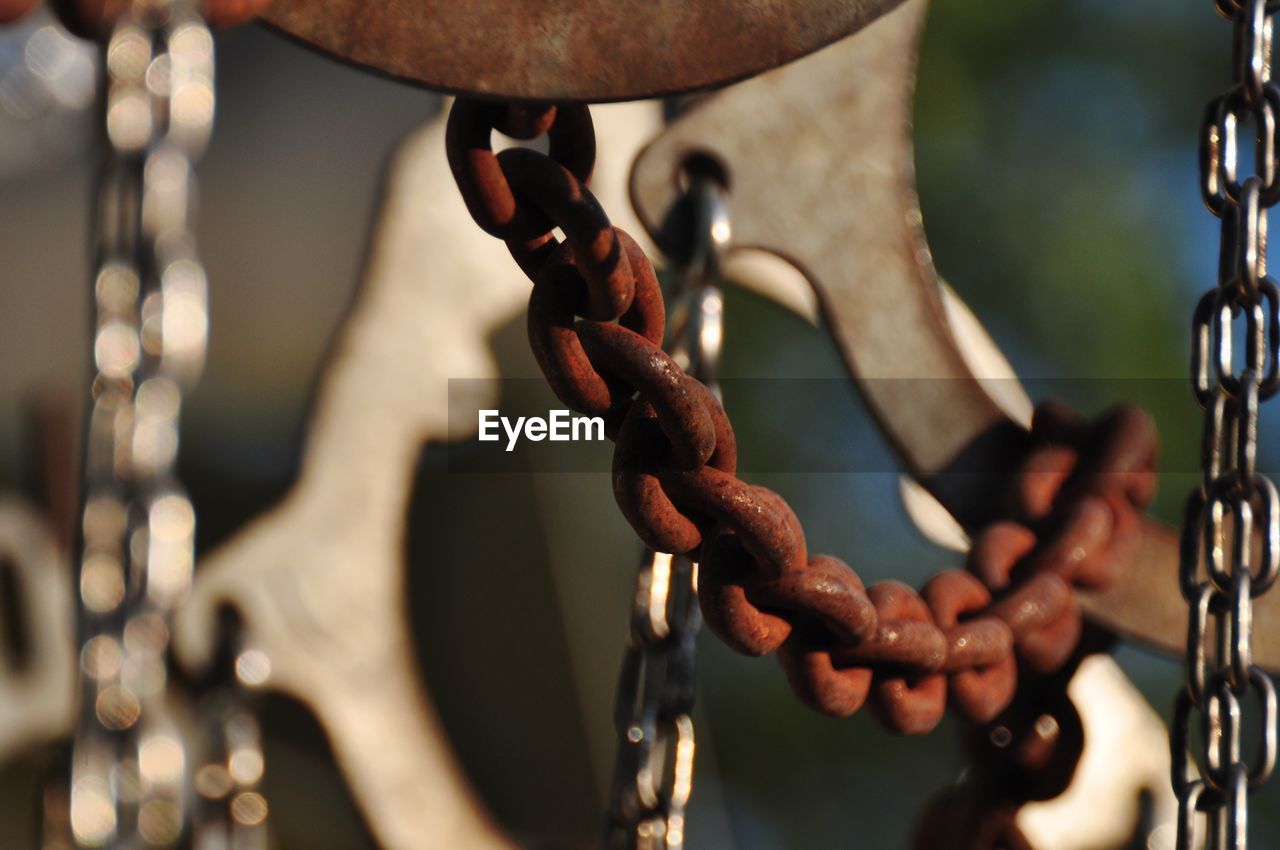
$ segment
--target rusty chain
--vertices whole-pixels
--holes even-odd
[[[695,693],[696,636],[701,623],[697,600],[697,565],[693,560],[647,549],[638,574],[632,608],[630,642],[624,655],[615,705],[618,752],[612,784],[605,841],[606,850],[675,850],[685,844],[685,807],[691,793],[695,739],[692,713]],[[680,270],[680,314],[675,323],[671,355],[682,368],[702,382],[719,399],[719,390],[715,381],[722,339],[723,299],[719,288],[720,260],[726,250],[730,232],[727,206],[722,187],[704,176],[692,183],[683,201],[692,208],[693,254]]]
[[[1201,192],[1208,209],[1222,221],[1218,284],[1200,299],[1193,315],[1191,379],[1195,398],[1204,413],[1202,480],[1187,502],[1181,550],[1180,585],[1190,609],[1187,650],[1187,685],[1178,697],[1172,729],[1173,783],[1180,809],[1176,847],[1242,850],[1247,847],[1247,799],[1274,771],[1277,743],[1277,699],[1272,679],[1252,662],[1253,599],[1270,590],[1280,572],[1280,501],[1274,483],[1257,469],[1259,405],[1280,389],[1280,289],[1266,271],[1267,212],[1280,198],[1276,159],[1280,88],[1270,77],[1274,3],[1267,0],[1215,0],[1215,9],[1234,24],[1233,87],[1210,103],[1200,133]],[[1258,702],[1258,750],[1246,760],[1243,749],[1246,699],[1252,690]],[[1251,125],[1256,145],[1252,173],[1243,176],[1237,148]],[[1207,813],[1206,834],[1197,836],[1197,812]],[[1192,756],[1192,732],[1198,718],[1200,750]],[[1237,345],[1238,322],[1243,325],[1243,345]]]
[[[468,211],[483,230],[502,240],[533,285],[527,324],[533,353],[554,392],[568,407],[603,419],[615,447],[613,481],[614,498],[641,539],[654,551],[690,556],[699,562],[699,603],[708,626],[737,651],[758,656],[777,651],[791,685],[803,701],[828,715],[849,716],[866,703],[894,732],[923,733],[936,726],[948,705],[978,723],[988,721],[1009,703],[1016,685],[1017,660],[1034,672],[1061,667],[1074,647],[1082,621],[1071,587],[1102,585],[1134,535],[1140,510],[1154,493],[1155,434],[1150,419],[1138,410],[1121,408],[1090,425],[1052,402],[1039,408],[1032,429],[1037,444],[1010,485],[1007,519],[985,528],[976,537],[967,572],[951,571],[935,577],[919,593],[892,580],[865,588],[853,570],[836,558],[808,553],[799,520],[778,494],[737,479],[735,434],[716,396],[661,349],[666,311],[651,262],[630,236],[613,225],[588,188],[596,142],[586,106],[535,106],[458,100],[450,113],[446,144],[449,161]],[[494,153],[493,130],[523,141],[546,135],[547,154],[520,146]]]

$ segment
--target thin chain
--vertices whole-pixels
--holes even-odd
[[[195,251],[192,216],[195,187],[192,162],[202,153],[211,129],[214,109],[213,40],[193,1],[134,0],[117,22],[103,53],[105,135],[109,153],[98,187],[93,400],[86,455],[83,551],[79,566],[82,706],[73,749],[70,806],[71,829],[78,847],[175,847],[187,826],[188,751],[171,712],[166,688],[171,613],[189,591],[193,568],[194,510],[174,473],[182,395],[202,369],[207,341],[206,278]]]
[[[209,738],[218,746],[194,773],[194,787],[199,797],[193,817],[193,850],[266,850],[268,805],[259,788],[265,765],[260,728],[256,717],[243,706],[234,687],[226,687],[213,694],[203,707],[202,714],[209,726]]]
[[[697,563],[690,558],[647,550],[638,573],[631,617],[630,642],[624,655],[614,710],[618,745],[605,841],[606,850],[675,850],[684,846],[686,805],[691,792],[695,743],[692,713],[695,698],[696,636],[702,622],[697,602]],[[693,207],[695,256],[680,268],[678,296],[682,309],[675,321],[671,353],[676,362],[720,398],[715,380],[721,347],[723,303],[719,284],[720,258],[729,242],[729,221],[723,191],[709,179],[698,178],[686,197]]]
[[[1218,285],[1201,297],[1193,317],[1191,378],[1195,397],[1205,414],[1202,448],[1203,480],[1187,502],[1179,580],[1190,609],[1187,650],[1188,682],[1178,699],[1172,731],[1173,784],[1180,806],[1177,847],[1246,850],[1249,794],[1270,778],[1276,762],[1277,700],[1272,679],[1252,662],[1253,600],[1270,589],[1280,571],[1280,503],[1274,483],[1257,469],[1259,404],[1275,395],[1280,344],[1280,289],[1266,271],[1267,212],[1280,198],[1280,178],[1276,167],[1277,119],[1280,114],[1280,87],[1270,80],[1274,5],[1266,0],[1215,0],[1215,8],[1234,24],[1233,87],[1209,104],[1201,132],[1201,188],[1206,205],[1221,221],[1222,235]],[[1250,691],[1256,698],[1257,751],[1246,760],[1242,743]],[[1253,172],[1242,177],[1238,147],[1248,133],[1255,138]],[[1199,835],[1197,812],[1207,813],[1207,828]]]

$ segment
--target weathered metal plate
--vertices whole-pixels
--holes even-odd
[[[467,217],[444,159],[444,122],[441,116],[404,142],[390,164],[387,187],[358,297],[327,358],[310,421],[301,475],[284,500],[200,561],[191,595],[174,620],[174,648],[181,663],[204,668],[217,650],[219,610],[228,605],[241,615],[243,648],[268,660],[250,684],[290,694],[310,708],[329,738],[335,758],[379,846],[394,850],[509,850],[515,846],[488,815],[456,763],[432,701],[419,678],[405,602],[404,553],[408,504],[423,442],[449,439],[449,379],[497,377],[488,337],[519,314],[528,298],[528,282]],[[477,408],[495,405],[493,381],[468,381]],[[502,275],[472,258],[494,255],[510,268]]]
[[[0,764],[5,764],[14,756],[63,737],[70,729],[76,712],[76,652],[72,642],[74,632],[72,587],[67,556],[59,549],[48,523],[30,506],[9,497],[0,497],[0,562],[11,572],[24,641],[29,655],[25,664],[0,663]]]
[[[773,253],[791,262],[813,286],[836,344],[878,424],[909,470],[967,528],[981,527],[998,501],[994,491],[1012,473],[1027,447],[1027,431],[981,383],[957,342],[942,305],[941,286],[925,237],[914,182],[911,122],[918,37],[926,10],[925,0],[911,0],[863,32],[812,57],[719,92],[682,116],[640,155],[632,174],[632,199],[646,228],[661,242],[664,218],[678,195],[681,164],[694,152],[718,159],[728,173],[735,246]],[[1105,593],[1082,594],[1082,605],[1092,620],[1114,632],[1180,656],[1183,652],[1188,609],[1177,586],[1177,538],[1173,530],[1148,518],[1130,563],[1117,571],[1117,582]],[[1280,671],[1280,596],[1260,597],[1255,622],[1255,658],[1268,669]]]
[[[756,74],[803,56],[855,31],[897,5],[902,0],[569,0],[563,3],[538,0],[275,0],[262,16],[269,24],[337,58],[435,89],[478,96],[561,101],[611,101],[636,99],[709,87]]]
[[[937,479],[936,474],[962,463],[970,470],[990,470],[986,441],[975,439],[1009,420],[974,376],[950,330],[938,279],[924,238],[914,182],[910,128],[918,36],[927,6],[914,0],[857,35],[810,58],[717,93],[678,119],[638,159],[632,175],[632,198],[645,227],[661,241],[662,222],[678,196],[680,166],[692,153],[710,154],[727,168],[735,248],[756,248],[786,258],[810,281],[840,350],[883,431],[917,477],[934,477],[929,489],[964,488],[963,496],[937,493],[967,526],[983,522],[982,507],[996,500],[975,498],[972,488],[993,475]],[[1009,435],[1022,432],[1010,423]]]

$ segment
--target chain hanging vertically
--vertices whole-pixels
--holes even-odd
[[[93,402],[86,451],[82,555],[78,565],[81,650],[81,706],[71,765],[70,818],[74,840],[79,847],[174,847],[189,825],[186,809],[190,755],[171,710],[167,671],[170,616],[189,591],[193,571],[194,510],[174,474],[182,394],[202,370],[207,342],[206,275],[196,253],[192,219],[196,186],[192,166],[207,144],[214,113],[213,40],[193,0],[134,0],[123,10],[103,50],[105,140],[109,152],[99,179],[97,200]]]
[[[1180,804],[1177,844],[1179,850],[1208,846],[1216,850],[1247,848],[1247,797],[1270,778],[1276,760],[1277,706],[1274,683],[1252,660],[1253,600],[1270,589],[1280,571],[1280,503],[1274,483],[1257,469],[1260,403],[1274,396],[1280,384],[1280,290],[1266,272],[1267,211],[1280,199],[1280,177],[1276,165],[1277,121],[1280,117],[1280,87],[1270,80],[1274,3],[1267,0],[1214,0],[1216,9],[1234,26],[1233,87],[1208,105],[1201,136],[1201,187],[1205,204],[1222,222],[1218,284],[1200,299],[1193,316],[1191,377],[1196,400],[1205,413],[1202,452],[1203,479],[1186,504],[1179,582],[1190,609],[1187,651],[1187,685],[1178,698],[1172,731],[1173,785]],[[1243,744],[1249,692],[1256,697],[1257,750],[1246,759]],[[1253,173],[1242,176],[1237,147],[1250,132],[1255,138]],[[1197,812],[1207,813],[1207,835],[1197,836]],[[1198,739],[1198,755],[1191,755],[1192,738]]]
[[[637,578],[630,623],[630,641],[623,658],[616,699],[614,723],[618,736],[618,750],[610,796],[605,850],[676,850],[685,844],[685,807],[691,793],[695,740],[692,714],[696,684],[696,635],[702,623],[697,601],[697,564],[690,557],[646,550]],[[731,233],[723,188],[706,176],[694,179],[685,200],[692,215],[693,251],[688,261],[680,264],[677,280],[679,305],[669,348],[674,360],[720,399],[716,381],[722,337],[723,302],[719,286],[721,262]]]
[[[256,717],[245,708],[234,683],[227,683],[208,697],[201,706],[201,713],[212,750],[194,771],[193,784],[198,796],[192,813],[193,835],[192,850],[266,850],[268,805],[259,788],[265,765],[260,727]]]

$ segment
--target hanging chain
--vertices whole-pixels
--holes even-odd
[[[193,850],[266,850],[268,804],[259,787],[265,765],[260,728],[256,717],[244,707],[234,686],[226,686],[213,694],[203,703],[201,713],[208,725],[207,735],[216,748],[194,772],[193,783],[198,798],[193,815]]]
[[[842,560],[809,553],[799,520],[780,495],[738,479],[734,432],[716,396],[662,349],[666,307],[649,259],[631,237],[612,223],[587,186],[596,154],[590,112],[582,105],[538,106],[458,100],[451,110],[445,141],[451,169],[470,214],[481,228],[502,241],[533,284],[527,327],[534,356],[557,397],[571,409],[604,419],[606,434],[616,442],[612,474],[615,501],[649,548],[699,561],[699,605],[709,628],[740,653],[760,655],[776,652],[799,699],[827,714],[848,717],[869,701],[881,720],[896,732],[919,734],[936,727],[948,706],[976,722],[986,722],[1008,705],[1015,689],[1018,660],[1034,672],[1058,669],[1072,653],[1080,634],[1081,614],[1072,588],[1104,586],[1135,536],[1139,513],[1154,491],[1155,432],[1149,416],[1125,407],[1089,424],[1055,404],[1041,405],[1032,424],[1033,446],[1010,481],[1008,518],[979,530],[966,573],[951,571],[936,576],[919,592],[892,580],[867,588]],[[495,152],[491,146],[494,129],[521,140],[547,136],[547,154],[521,147]]]
[[[205,272],[195,252],[193,163],[207,144],[214,113],[213,40],[194,3],[186,0],[133,0],[117,21],[103,52],[105,136],[109,154],[98,183],[93,400],[86,451],[83,551],[79,566],[82,704],[72,755],[70,810],[72,832],[78,847],[176,847],[189,823],[186,808],[190,756],[171,709],[167,670],[171,614],[188,593],[193,571],[194,508],[174,475],[182,392],[194,382],[204,363],[207,323]]]
[[[1274,771],[1277,741],[1277,698],[1271,678],[1252,662],[1253,600],[1270,589],[1280,571],[1280,503],[1274,483],[1257,469],[1260,404],[1280,389],[1280,290],[1266,272],[1267,212],[1280,198],[1276,159],[1280,88],[1271,79],[1273,14],[1278,5],[1268,0],[1215,0],[1215,9],[1234,23],[1233,87],[1208,105],[1201,136],[1201,189],[1206,206],[1222,221],[1218,284],[1200,299],[1193,316],[1191,377],[1195,398],[1205,414],[1202,448],[1203,478],[1187,503],[1181,551],[1180,586],[1190,608],[1187,654],[1187,686],[1178,697],[1172,731],[1173,785],[1180,804],[1177,845],[1182,850],[1207,846],[1216,850],[1247,848],[1247,799]],[[1237,148],[1250,132],[1256,140],[1253,173],[1242,176]],[[1257,751],[1246,760],[1243,741],[1248,722],[1256,724]],[[1252,691],[1258,704],[1257,718],[1246,722],[1246,699]],[[1197,812],[1207,813],[1206,836],[1197,836]],[[1193,730],[1198,719],[1199,750],[1192,755]]]
[[[605,840],[606,850],[676,850],[684,845],[685,807],[691,792],[695,743],[692,713],[695,698],[696,636],[702,622],[697,602],[697,563],[685,555],[676,556],[647,549],[637,577],[630,622],[630,638],[619,679],[614,716],[618,745]],[[730,232],[728,211],[722,188],[708,178],[695,178],[686,197],[694,213],[694,256],[678,270],[678,297],[681,309],[674,322],[672,358],[719,398],[716,380],[722,337],[723,300],[719,287],[721,258],[726,250]]]

